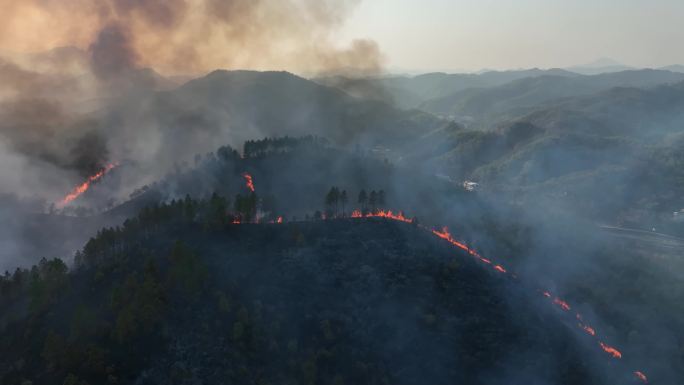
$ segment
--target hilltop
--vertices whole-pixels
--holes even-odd
[[[596,356],[584,351],[555,315],[528,298],[518,286],[476,265],[466,254],[410,224],[371,219],[263,225],[235,225],[189,220],[191,213],[202,208],[188,201],[145,211],[118,230],[106,230],[89,242],[79,255],[77,268],[69,273],[59,261],[43,261],[38,267],[2,281],[0,348],[3,358],[0,375],[3,384],[30,380],[34,384],[72,383],[177,383],[302,383],[492,384],[514,380],[528,383],[597,384],[608,383],[592,362]]]

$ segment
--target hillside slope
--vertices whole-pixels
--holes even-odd
[[[513,283],[487,271],[440,240],[407,224],[377,220],[348,220],[270,225],[201,225],[186,221],[184,211],[171,211],[159,216],[150,211],[117,231],[106,231],[88,244],[80,258],[80,269],[67,274],[59,262],[44,262],[32,272],[2,282],[0,330],[0,380],[8,385],[30,379],[34,385],[59,383],[182,384],[207,383],[291,383],[498,384],[502,383],[585,384],[616,383],[606,381],[592,354],[585,351],[554,314],[543,310]]]
[[[215,150],[217,143],[226,143],[237,147],[246,140],[277,136],[319,135],[339,145],[349,145],[399,147],[419,135],[443,125],[442,121],[425,112],[400,110],[382,102],[374,102],[356,99],[336,89],[327,87],[285,72],[215,71],[206,76],[191,81],[175,90],[121,100],[98,117],[106,126],[111,138],[109,142],[126,156],[149,163],[152,158],[157,164],[170,166],[179,159],[189,159],[197,153]]]
[[[559,69],[540,70],[536,69],[501,71],[488,71],[476,74],[462,74],[430,73],[413,76],[394,76],[382,78],[351,78],[339,76],[313,79],[318,83],[338,88],[352,95],[372,100],[380,100],[392,103],[402,108],[416,108],[424,102],[434,99],[445,97],[470,88],[499,86],[512,81],[524,78],[542,76],[565,76],[569,77],[578,76],[578,74]]]
[[[422,104],[420,109],[436,114],[475,119],[479,121],[492,122],[504,116],[509,116],[533,109],[537,109],[558,99],[592,94],[610,89],[614,87],[652,87],[663,84],[670,84],[684,81],[684,74],[660,70],[635,70],[589,76],[544,76],[532,77],[516,80],[506,84],[488,88],[473,88],[454,93],[445,97],[433,99]]]
[[[555,207],[567,204],[577,212],[592,213],[602,220],[610,220],[631,208],[648,206],[666,214],[684,204],[678,197],[682,195],[681,174],[677,166],[681,164],[682,125],[684,121],[684,82],[644,89],[634,88],[615,88],[591,95],[565,99],[537,107],[530,112],[499,124],[495,129],[483,131],[456,126],[436,132],[415,143],[414,150],[403,160],[408,163],[425,161],[457,179],[471,178],[494,190],[506,190],[524,193],[533,201],[542,193],[548,196]]]

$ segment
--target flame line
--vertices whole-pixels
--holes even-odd
[[[57,207],[61,209],[84,194],[90,187],[93,183],[100,179],[109,172],[120,165],[116,162],[107,165],[101,170],[97,173],[91,176],[83,183],[77,186],[68,194],[61,200],[57,203]]]
[[[463,242],[458,241],[452,236],[447,227],[442,228],[442,230],[432,229],[422,225],[418,225],[418,227],[431,233],[470,255],[499,273],[506,274],[517,279],[517,275],[509,271],[500,264],[495,264],[489,259],[483,257],[476,251]],[[351,219],[372,218],[382,218],[407,223],[414,223],[413,219],[410,219],[401,212],[394,213],[391,211],[378,211],[370,213],[363,213],[359,210],[354,210],[351,215]],[[559,308],[565,312],[569,312],[572,308],[566,301],[552,295],[550,291],[538,290],[553,305]],[[580,322],[576,324],[578,328],[591,337],[597,338],[597,334],[595,329],[584,322],[583,317],[580,313],[575,313],[575,318]],[[602,351],[608,354],[615,359],[622,359],[622,353],[617,349],[597,339],[598,344]],[[648,379],[644,373],[640,371],[633,371],[634,377],[644,383],[648,383]],[[243,175],[248,182],[248,187],[250,186],[251,178],[248,173]],[[282,223],[282,217],[278,217],[275,223]],[[239,218],[232,223],[240,224]]]
[[[251,192],[255,192],[255,187],[253,182],[253,178],[250,174],[245,172],[241,175],[245,178],[246,182],[246,186]]]
[[[421,225],[420,228],[427,230],[436,236],[448,242],[452,245],[466,252],[480,261],[488,265],[495,270],[501,273],[509,274],[513,277],[518,277],[514,274],[510,273],[502,265],[494,264],[490,260],[483,257],[476,251],[464,243],[454,239],[447,227],[443,227],[442,230],[430,229]],[[365,215],[357,210],[352,213],[352,218],[372,218],[376,217],[389,219],[412,223],[413,221],[406,218],[402,213],[398,216],[393,215],[391,211],[387,212],[369,213]],[[558,307],[565,312],[569,312],[572,308],[567,302],[557,297],[553,297],[549,291],[541,291],[544,297],[550,300],[552,304]],[[600,348],[614,359],[622,359],[622,353],[614,347],[606,344],[602,341],[598,341]],[[594,328],[582,322],[583,318],[581,314],[576,313],[576,318],[581,321],[578,325],[580,329],[590,336],[596,338],[597,334]],[[635,377],[644,383],[648,383],[646,375],[640,371],[633,372]]]

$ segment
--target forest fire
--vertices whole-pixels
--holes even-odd
[[[253,181],[253,177],[248,173],[243,173],[242,177],[243,176],[245,178],[246,182],[246,186],[251,192],[255,192],[255,187]]]
[[[555,298],[553,302],[556,305],[565,311],[567,311],[571,310],[571,307],[564,301],[559,298]]]
[[[70,203],[75,200],[83,194],[89,189],[92,184],[100,179],[109,172],[120,165],[117,163],[110,163],[97,173],[91,176],[82,184],[77,186],[68,194],[61,200],[57,204],[57,208],[63,208]]]
[[[592,336],[596,336],[596,332],[595,331],[592,327],[579,323],[578,326],[588,334]]]
[[[394,213],[393,211],[389,210],[388,211],[382,210],[377,211],[373,212],[369,212],[364,215],[360,210],[354,210],[351,214],[351,218],[385,218],[407,223],[412,223],[413,220],[404,216],[403,212]]]
[[[489,265],[498,272],[508,274],[514,278],[515,274],[509,273],[507,269],[500,265],[493,265],[491,261],[485,258],[465,244],[454,239],[447,227],[443,227],[441,230],[433,229],[429,229],[423,226],[418,226],[424,229],[428,230],[433,234],[441,239],[445,240],[454,246],[466,252],[480,261]],[[541,291],[541,295],[550,300],[552,304],[567,312],[571,311],[571,307],[566,301],[554,296],[548,291]],[[351,214],[352,218],[375,217],[380,217],[407,222],[413,222],[404,218],[403,214],[397,217],[393,215],[389,212],[381,215],[368,215],[364,216],[361,211],[356,210]],[[595,338],[597,334],[594,328],[584,323],[582,315],[576,312],[575,317],[579,320],[578,327],[588,335]],[[622,359],[622,353],[614,347],[608,345],[601,341],[598,341],[599,345],[603,351],[607,353],[615,359]],[[642,382],[647,383],[647,379],[644,373],[640,371],[634,371],[634,376]]]
[[[603,350],[607,353],[611,355],[615,358],[622,358],[622,356],[621,352],[614,348],[602,342],[599,342],[599,344]]]
[[[464,243],[455,239],[452,235],[447,227],[443,227],[441,230],[431,229],[425,226],[417,224],[418,227],[428,231],[439,238],[444,240],[461,250],[465,251],[479,261],[488,265],[497,272],[509,275],[514,278],[518,277],[514,274],[500,264],[495,264],[489,259],[483,257],[476,251]],[[354,210],[350,215],[351,218],[383,218],[406,223],[414,223],[414,220],[407,217],[401,212],[396,213],[382,210],[373,212],[365,213],[359,210]],[[567,302],[553,295],[550,291],[538,290],[552,305],[557,307],[565,312],[569,312],[572,308]],[[580,313],[575,313],[574,317],[579,321],[576,325],[585,333],[591,337],[596,338],[597,334],[596,330],[585,323]],[[622,359],[622,353],[614,347],[608,345],[601,341],[597,341],[602,350],[615,359]],[[634,376],[642,382],[647,383],[647,377],[640,371],[634,371]],[[244,174],[248,187],[253,188],[251,176]],[[283,223],[283,217],[278,217],[270,223]],[[241,221],[237,216],[233,222],[240,225]],[[325,215],[321,218],[325,219]]]
[[[639,371],[635,371],[634,373],[635,377],[644,383],[648,383],[648,381],[647,377],[643,373]]]
[[[413,223],[412,219],[405,217],[403,213],[402,212],[394,213],[390,210],[388,211],[384,211],[383,210],[373,213],[367,214],[367,217],[373,217],[386,218],[407,223]]]

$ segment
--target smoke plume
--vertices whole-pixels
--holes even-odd
[[[359,0],[173,0],[169,1],[153,0],[134,1],[130,0],[74,0],[67,2],[52,0],[30,0],[22,2],[3,0],[0,3],[5,11],[0,32],[0,49],[15,52],[38,52],[61,46],[74,46],[90,52],[93,70],[97,75],[106,77],[137,65],[154,68],[165,74],[194,74],[206,72],[216,68],[283,69],[295,72],[332,72],[336,70],[348,70],[371,72],[380,70],[381,56],[376,43],[363,40],[355,41],[348,47],[338,47],[333,41],[334,34]]]
[[[137,103],[120,107],[123,101],[144,98],[146,94],[180,85],[171,75],[197,76],[219,68],[230,69],[245,68],[259,70],[275,69],[301,73],[374,73],[381,69],[381,55],[377,44],[367,40],[351,41],[348,46],[338,46],[334,35],[360,0],[71,0],[30,0],[24,1],[0,0],[3,14],[0,20],[0,141],[15,156],[25,156],[28,160],[20,164],[48,164],[72,175],[62,186],[27,187],[4,183],[6,192],[24,194],[29,191],[51,200],[51,189],[62,190],[103,167],[109,161],[107,157],[135,152],[138,147],[130,148],[131,143],[144,142],[145,151],[161,140],[152,135],[158,125],[154,119],[136,114]],[[22,170],[13,170],[13,174],[24,174],[23,180],[38,179],[37,175],[28,175]],[[118,118],[105,113],[113,109],[119,112]],[[205,147],[189,151],[204,151]]]

